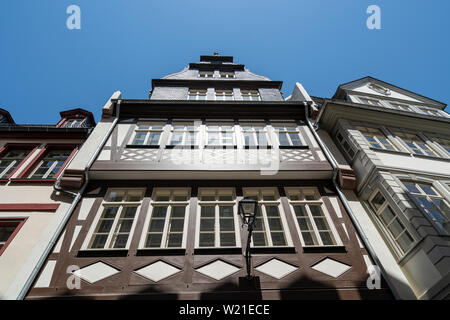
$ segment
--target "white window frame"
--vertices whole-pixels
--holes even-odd
[[[132,145],[153,146],[160,146],[164,130],[165,124],[166,126],[166,121],[160,122],[156,121],[153,121],[149,122],[140,122],[136,125],[135,130],[130,143]],[[153,133],[154,132],[159,132],[160,134],[159,139],[157,144],[153,144],[149,145],[148,143],[150,139],[151,133]],[[145,133],[145,137],[144,140],[142,144],[135,144],[135,140],[138,133]],[[143,127],[148,126],[148,129]],[[159,130],[158,127],[162,127]]]
[[[416,133],[412,133],[407,131],[400,128],[393,128],[395,129],[390,129],[390,130],[396,138],[397,140],[401,141],[402,145],[411,153],[415,155],[424,156],[441,157],[423,138],[422,136]],[[416,141],[410,137],[408,136],[414,136],[418,138],[427,149],[433,153],[432,155],[428,154],[422,147],[418,145]],[[407,143],[411,143],[416,147],[414,148],[420,150],[423,154],[419,154],[414,151]]]
[[[86,118],[83,118],[79,119],[69,119],[64,123],[62,127],[65,128],[78,128],[83,126],[81,125],[85,122]],[[71,123],[70,124],[70,125],[67,124]]]
[[[237,203],[235,189],[233,188],[199,188],[198,191],[197,218],[196,216],[195,248],[201,249],[216,248],[240,248],[241,246],[240,223],[238,213],[238,205]],[[202,206],[214,206],[215,210],[215,219],[214,217],[215,225],[214,229],[215,241],[215,245],[211,247],[200,246],[200,236],[201,210]],[[220,224],[219,207],[222,206],[233,206],[233,213],[235,240],[235,246],[220,246]],[[214,191],[215,200],[202,200],[202,192],[207,191],[211,191],[211,189]],[[231,191],[232,199],[228,201],[219,199],[220,193],[224,191]]]
[[[124,250],[128,250],[130,246],[134,233],[145,193],[145,188],[109,188],[104,198],[100,207],[97,212],[93,222],[83,243],[81,250],[96,251],[113,250],[111,251]],[[136,212],[134,216],[132,225],[130,230],[125,248],[108,248],[112,244],[113,236],[117,233],[115,230],[119,221],[121,218],[124,207],[137,207]],[[106,207],[115,207],[115,206],[119,207],[109,232],[108,233],[108,237],[103,248],[91,248],[96,232],[95,231],[99,226],[99,222]],[[137,192],[141,193],[141,201],[124,201],[129,192]],[[122,201],[108,201],[109,198],[112,192],[125,192]]]
[[[249,148],[264,147],[271,146],[271,141],[269,131],[269,126],[264,122],[240,122],[239,124],[242,135],[241,134],[242,144],[245,148]],[[253,145],[246,145],[245,138],[246,134],[249,134],[252,138],[255,144]],[[260,145],[258,137],[261,135],[265,136],[266,141],[268,145]],[[255,128],[262,128],[262,130],[258,130]]]
[[[32,171],[28,176],[29,179],[54,179],[56,178],[58,173],[55,173],[54,177],[49,178],[50,175],[60,162],[62,162],[61,165],[60,169],[58,170],[59,172],[64,165],[64,164],[71,156],[73,152],[73,150],[67,149],[61,150],[55,149],[57,150],[51,149],[45,153],[45,154],[39,162],[39,163]],[[50,166],[42,177],[33,177],[33,176],[41,167],[44,162],[47,161],[55,160],[55,158],[48,158],[49,154],[55,152],[62,152],[64,151],[68,151],[67,159],[66,157],[65,160],[62,156]]]
[[[402,111],[415,112],[415,111],[411,105],[404,103],[391,101],[387,101],[387,102],[391,107],[393,109]]]
[[[195,125],[202,122],[196,121],[181,121],[175,120],[171,123],[170,128],[169,145],[178,146],[198,146],[200,139],[200,126]],[[177,144],[173,144],[173,137],[178,133],[182,133],[182,139],[181,143]],[[188,135],[194,133],[195,139],[194,144],[187,144],[187,139]],[[183,129],[175,129],[176,126],[183,126]]]
[[[28,157],[32,151],[33,150],[25,149],[13,149],[11,150],[7,150],[5,154],[5,155],[0,158],[0,163],[3,161],[11,161],[11,163],[5,167],[3,171],[0,171],[0,179],[4,179],[11,174],[11,172],[15,170],[24,160],[24,159]],[[8,157],[9,152],[13,152],[15,151],[26,151],[27,153],[22,157]],[[13,169],[10,171],[11,167]]]
[[[267,242],[267,246],[254,246],[253,241],[253,236],[251,242],[251,247],[258,248],[280,248],[293,247],[293,244],[286,217],[286,214],[281,203],[281,199],[276,187],[250,187],[242,189],[245,198],[249,192],[257,191],[258,199],[259,213],[262,217],[262,220],[264,224],[263,229],[265,233],[265,238]],[[273,246],[273,242],[271,236],[270,228],[266,211],[266,205],[277,207],[283,229],[286,244],[283,246]],[[263,200],[263,194],[268,191],[273,192],[275,200]],[[253,235],[257,232],[254,228]]]
[[[271,124],[271,125],[276,136],[276,138],[279,147],[283,147],[287,148],[292,147],[296,147],[307,146],[307,144],[305,140],[301,131],[300,130],[298,125],[294,123],[276,123],[276,122]],[[294,146],[290,134],[297,134],[302,145],[298,146]],[[280,133],[282,133],[286,134],[287,139],[289,143],[289,145],[281,145],[280,140]],[[283,127],[283,130],[280,130],[280,127]]]
[[[290,208],[295,224],[298,233],[303,247],[342,247],[343,243],[332,219],[327,209],[317,188],[311,187],[289,187],[285,189]],[[303,236],[294,208],[294,206],[304,206],[318,243],[314,245],[306,245]],[[335,244],[333,245],[324,245],[322,240],[314,218],[309,207],[310,205],[319,207],[329,227],[329,231],[333,236]],[[299,192],[301,200],[291,200],[290,194]],[[304,196],[306,194],[313,194],[315,199],[316,200],[306,200]]]
[[[408,224],[410,223],[404,219],[401,215],[399,215],[390,203],[388,199],[385,195],[381,190],[377,188],[371,195],[368,200],[368,203],[370,208],[374,214],[378,225],[383,231],[383,233],[389,240],[390,245],[394,250],[398,256],[398,257],[402,257],[414,248],[417,241],[416,237],[410,230]],[[395,219],[398,219],[405,229],[395,239],[388,227]],[[398,243],[397,241],[401,236],[404,232],[407,232],[413,241],[408,249],[404,251]],[[390,223],[386,224],[380,216],[381,214],[388,205],[391,211],[394,215]],[[375,198],[378,193],[385,199],[384,203],[377,209],[372,203],[373,199]]]
[[[234,123],[218,122],[207,122],[205,126],[206,138],[205,145],[208,146],[232,146],[236,145],[236,132]],[[218,134],[218,138],[219,138],[218,144],[210,144],[209,141],[209,137],[210,133],[214,133]],[[228,134],[231,133],[232,140],[230,144],[225,143],[224,136],[226,134]],[[218,128],[217,130],[213,130],[209,128],[213,126],[217,126]],[[232,130],[228,130],[221,128],[223,127],[227,127],[230,126]]]
[[[215,100],[220,101],[234,101],[234,94],[233,89],[215,89]],[[232,97],[228,99],[226,97]]]
[[[421,204],[421,202],[416,198],[424,198],[431,204],[435,207],[436,211],[438,211],[442,217],[445,223],[450,223],[450,216],[447,217],[438,207],[434,204],[433,199],[437,199],[443,201],[450,210],[450,204],[449,200],[442,192],[435,182],[431,181],[409,179],[405,179],[401,179],[404,189],[410,196],[416,206],[428,219],[432,224],[437,229],[439,233],[443,234],[450,235],[450,232],[446,231],[445,229],[441,228],[437,222],[427,211]],[[436,195],[429,195],[422,189],[421,185],[426,185],[432,188]],[[408,184],[413,184],[420,193],[415,193],[411,191],[406,187],[405,183]]]
[[[373,106],[384,107],[384,106],[381,99],[374,98],[372,97],[360,96],[356,96],[356,97],[361,104]],[[370,103],[371,101],[376,102],[377,102],[376,104]],[[370,102],[366,102],[362,100],[367,100]]]
[[[194,101],[194,100],[196,101],[201,100],[199,101],[207,100],[207,89],[203,88],[189,88],[188,92],[188,96],[187,100]],[[191,98],[196,97],[193,99]]]
[[[143,227],[143,229],[138,249],[143,250],[169,250],[186,249],[186,244],[190,212],[191,188],[154,188],[152,194],[149,207],[146,216]],[[165,219],[160,247],[145,247],[146,242],[149,231],[148,231],[153,213],[153,208],[163,206],[167,206],[167,211]],[[183,228],[182,243],[181,247],[168,247],[166,244],[169,232],[169,223],[172,216],[172,208],[175,206],[185,206],[185,212]],[[169,193],[169,201],[156,201],[158,192]],[[186,201],[175,201],[174,199],[177,194],[181,194],[186,193]]]
[[[243,99],[243,101],[261,101],[261,97],[258,89],[240,89],[241,95]]]
[[[372,127],[364,125],[355,125],[356,128],[365,139],[371,148],[373,148],[379,150],[398,151],[398,149],[381,128],[377,127]],[[381,138],[387,139],[386,140],[393,149],[391,149],[387,148],[385,144],[380,140],[380,136],[381,134]],[[366,135],[367,134],[368,135],[375,140],[375,142],[371,142]],[[372,143],[377,143],[380,147],[380,148],[372,145]],[[375,131],[379,132],[379,134],[375,132]],[[360,129],[363,128],[363,130]]]

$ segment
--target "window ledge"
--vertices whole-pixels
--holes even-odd
[[[20,178],[13,178],[15,179],[10,179],[11,183],[29,183],[31,184],[35,183],[39,183],[52,184],[56,182],[56,179],[38,179]]]
[[[296,251],[295,247],[251,247],[250,252],[252,254],[271,254],[290,253],[296,253]]]
[[[272,149],[272,146],[244,146],[244,149]]]
[[[308,145],[305,145],[301,146],[279,146],[279,149],[309,149],[309,146]]]
[[[77,254],[77,257],[126,257],[128,254],[128,249],[85,249],[83,250],[79,250]]]
[[[242,248],[240,247],[212,247],[208,248],[204,247],[206,248],[195,248],[194,250],[194,254],[204,255],[208,255],[210,254],[214,255],[221,254],[242,254]]]
[[[135,148],[152,149],[157,149],[161,147],[158,145],[137,145],[129,144],[125,146],[127,147],[125,148]]]
[[[303,248],[303,252],[308,253],[346,253],[347,251],[345,246],[337,245],[339,246],[304,246]]]
[[[237,149],[237,145],[205,145],[204,149]]]
[[[142,248],[137,250],[136,255],[137,256],[168,256],[172,255],[176,256],[185,255],[186,253],[186,249],[184,248],[162,248],[142,249]]]
[[[416,154],[412,154],[413,157],[421,158],[425,159],[429,159],[442,161],[446,161],[450,162],[450,158],[447,158],[438,156],[422,155]]]
[[[168,149],[197,149],[200,147],[197,145],[166,145],[165,148]]]
[[[394,154],[403,155],[411,156],[411,154],[410,152],[395,150],[380,149],[372,147],[369,149],[377,152],[388,153]]]

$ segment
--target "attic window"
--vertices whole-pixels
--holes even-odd
[[[63,126],[65,128],[76,128],[85,127],[85,120],[84,118],[82,119],[70,119],[65,122]]]
[[[391,95],[391,91],[388,89],[376,84],[372,83],[368,85],[369,88],[376,92],[387,96]]]
[[[214,71],[199,71],[199,77],[202,78],[213,78],[214,74]]]

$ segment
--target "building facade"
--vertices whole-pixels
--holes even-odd
[[[450,144],[450,115],[444,111],[446,105],[442,103],[373,78],[367,77],[340,86],[332,99],[313,99],[318,109],[316,125],[327,139],[329,148],[339,149],[341,163],[349,164],[354,170],[357,180],[355,190],[370,219],[361,215],[362,227],[371,228],[371,221],[387,245],[417,298],[422,299],[450,299],[450,293]]]
[[[14,299],[18,298],[25,282],[29,279],[40,257],[39,253],[49,244],[49,239],[55,232],[54,227],[55,221],[59,219],[60,214],[68,208],[72,199],[54,190],[53,185],[86,139],[95,123],[93,116],[90,112],[80,109],[69,110],[60,113],[62,119],[55,125],[36,125],[16,124],[8,111],[0,108],[0,271],[0,299]]]
[[[63,298],[116,299],[138,298],[147,299],[388,299],[395,297],[381,275],[375,274],[376,289],[370,288],[368,278],[374,262],[337,192],[333,179],[335,172],[307,121],[311,108],[302,101],[286,101],[280,91],[282,83],[252,73],[243,65],[234,63],[232,56],[204,56],[181,71],[153,81],[150,99],[140,100],[123,99],[117,92],[103,108],[103,117],[89,138],[85,152],[80,151],[61,182],[82,195],[52,251],[48,256],[27,295],[27,299]],[[245,197],[256,199],[259,204],[259,211],[251,243],[253,280],[247,280],[244,253],[248,234],[238,217],[238,202]],[[350,182],[345,170],[338,169],[342,188]],[[95,159],[85,175],[81,164]]]

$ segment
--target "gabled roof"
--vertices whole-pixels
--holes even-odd
[[[429,104],[442,110],[448,105],[444,103],[419,94],[399,87],[384,81],[374,78],[370,76],[366,76],[366,77],[339,85],[337,90],[332,99],[345,99],[346,91],[350,91],[363,85],[370,82],[387,88],[393,91],[406,96],[410,97],[410,98],[426,104]],[[391,98],[395,99],[395,97],[389,97],[387,94],[386,98]]]

